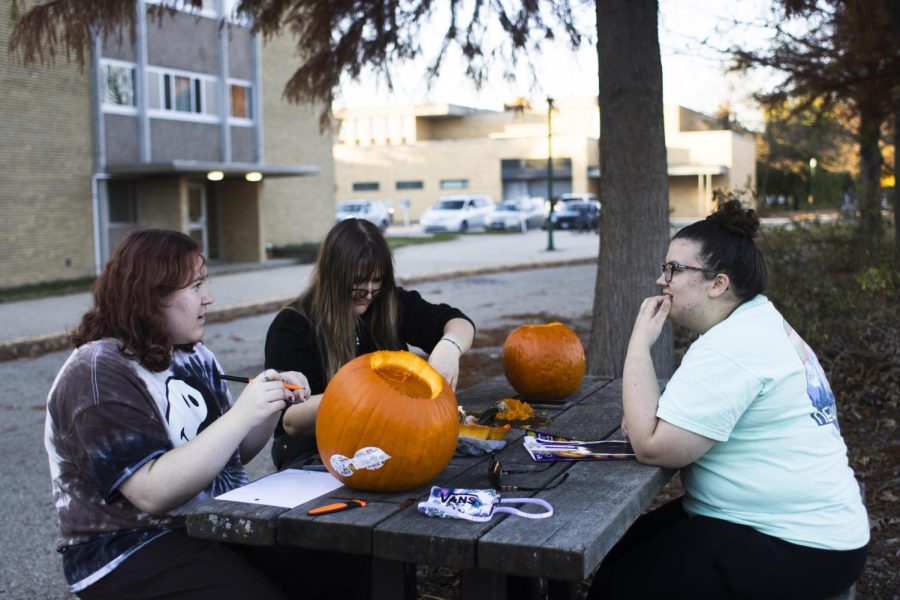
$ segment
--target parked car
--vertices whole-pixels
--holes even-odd
[[[486,229],[497,230],[511,230],[526,231],[530,228],[541,226],[546,218],[545,202],[543,198],[520,198],[501,202],[486,218]]]
[[[579,231],[599,231],[600,207],[600,202],[582,202],[573,201],[565,202],[561,210],[555,210],[551,217],[555,229]]]
[[[566,193],[560,195],[557,199],[554,209],[555,211],[559,211],[563,210],[566,204],[572,202],[598,202],[596,195],[592,193]]]
[[[371,222],[383,230],[387,228],[391,221],[391,215],[384,201],[368,199],[341,201],[336,203],[336,221],[338,222],[350,218],[355,218],[367,220]]]
[[[486,218],[494,209],[494,203],[488,195],[466,194],[443,196],[437,202],[422,215],[419,222],[425,232],[435,232],[444,231],[465,232],[471,229],[484,227]]]

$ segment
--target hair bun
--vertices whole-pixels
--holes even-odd
[[[729,231],[735,234],[745,236],[751,239],[757,235],[760,224],[759,220],[754,209],[744,208],[738,200],[730,200],[723,203],[720,203],[716,210],[707,217],[707,220],[715,222],[721,225]]]

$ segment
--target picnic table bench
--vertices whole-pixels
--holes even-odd
[[[576,584],[589,576],[614,545],[674,474],[673,470],[639,464],[633,460],[604,461],[559,461],[544,469],[502,476],[504,485],[545,488],[565,472],[568,478],[552,490],[504,492],[504,497],[539,497],[553,505],[555,513],[551,518],[531,520],[497,513],[488,523],[429,518],[418,512],[416,504],[427,497],[431,484],[402,493],[370,493],[344,487],[292,509],[220,500],[213,500],[195,507],[187,517],[187,531],[193,537],[233,543],[292,546],[368,555],[372,558],[372,598],[415,598],[415,563],[461,569],[461,598],[466,599],[505,599],[508,587],[536,578],[548,579],[552,597],[572,597]],[[579,390],[559,405],[536,405],[537,412],[550,421],[538,429],[576,439],[599,439],[617,434],[621,420],[621,381],[586,376]],[[488,488],[489,455],[455,457],[434,483],[445,487]],[[501,375],[456,394],[459,402],[469,413],[477,413],[496,401],[516,394]],[[535,465],[521,443],[522,430],[512,430],[506,446],[495,455],[505,469],[526,470]],[[368,502],[366,508],[313,517],[306,511],[327,502],[358,497]]]

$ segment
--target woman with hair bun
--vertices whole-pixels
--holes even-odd
[[[754,240],[760,225],[755,213],[734,200],[724,203],[708,217],[679,231],[671,242],[657,285],[662,293],[642,302],[629,343],[623,373],[623,428],[641,462],[680,470],[685,496],[641,517],[607,558],[594,579],[589,598],[827,598],[848,589],[863,571],[869,538],[867,516],[839,428],[833,394],[815,355],[764,295],[767,268]],[[699,335],[661,393],[650,352],[667,318]]]

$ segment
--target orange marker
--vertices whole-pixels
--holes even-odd
[[[252,383],[253,379],[248,377],[235,376],[229,375],[220,374],[221,379],[245,383]],[[297,384],[284,383],[284,388],[291,390],[299,390],[306,389],[302,386],[296,385]]]
[[[339,512],[359,507],[364,507],[367,505],[365,501],[358,499],[353,499],[342,502],[339,502],[321,506],[308,511],[307,514],[311,516],[315,516]]]

